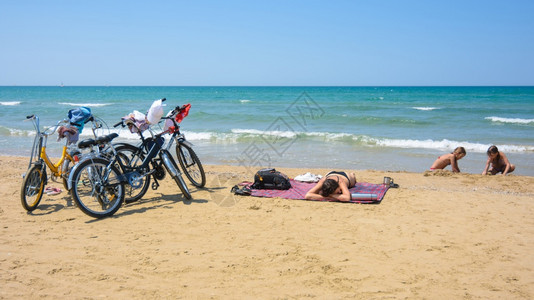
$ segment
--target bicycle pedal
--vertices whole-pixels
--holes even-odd
[[[157,190],[159,188],[159,184],[157,182],[153,182],[152,185],[152,190]]]

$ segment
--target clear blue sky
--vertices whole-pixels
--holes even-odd
[[[88,1],[52,1],[0,0],[0,85],[99,85],[356,85],[534,85],[534,1],[480,1],[476,0],[450,1],[382,1],[378,0],[328,1],[130,1],[96,0]]]

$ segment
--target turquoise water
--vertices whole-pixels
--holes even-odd
[[[23,121],[26,115],[35,114],[41,118],[41,125],[51,125],[66,117],[67,110],[79,106],[87,106],[110,126],[135,109],[145,113],[155,99],[167,97],[167,111],[176,105],[191,103],[192,107],[189,115],[182,124],[182,129],[190,141],[194,143],[201,160],[209,164],[224,164],[243,165],[255,169],[260,166],[287,167],[314,167],[357,170],[368,169],[421,172],[428,169],[436,157],[459,146],[464,146],[469,154],[458,163],[463,172],[481,173],[486,159],[485,152],[490,145],[496,144],[517,167],[516,174],[534,176],[534,87],[0,87],[0,154],[27,156],[31,146],[33,129],[31,123]],[[134,141],[137,137],[121,130],[121,138]],[[48,146],[59,148],[60,144],[51,139]]]

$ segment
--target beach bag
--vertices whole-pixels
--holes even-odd
[[[86,121],[90,119],[92,115],[91,112],[90,108],[86,107],[81,107],[73,109],[72,109],[68,111],[68,118],[70,122],[70,124],[76,127],[79,133],[81,133],[84,127]]]
[[[291,188],[291,184],[289,178],[284,174],[278,171],[273,168],[265,168],[267,169],[262,169],[257,172],[254,177],[254,182],[251,188],[254,189],[267,189],[282,190],[286,190]]]

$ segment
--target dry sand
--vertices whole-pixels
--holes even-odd
[[[163,299],[191,298],[204,299],[291,299],[295,298],[344,299],[420,298],[441,299],[534,299],[534,178],[522,176],[485,176],[445,172],[423,173],[356,171],[358,180],[379,184],[384,176],[391,176],[401,188],[389,190],[380,205],[370,205],[318,202],[233,196],[229,191],[233,185],[244,180],[252,180],[252,175],[244,168],[232,166],[206,166],[208,181],[206,189],[192,189],[194,200],[184,202],[172,180],[166,177],[159,190],[148,192],[142,201],[124,206],[111,218],[96,220],[85,215],[75,206],[66,192],[55,196],[44,196],[37,210],[28,214],[20,204],[21,175],[27,166],[27,158],[0,157],[2,179],[0,193],[0,299],[66,298]],[[305,170],[276,168],[292,177],[310,171],[323,175],[327,170]],[[59,182],[51,186],[62,187]]]

